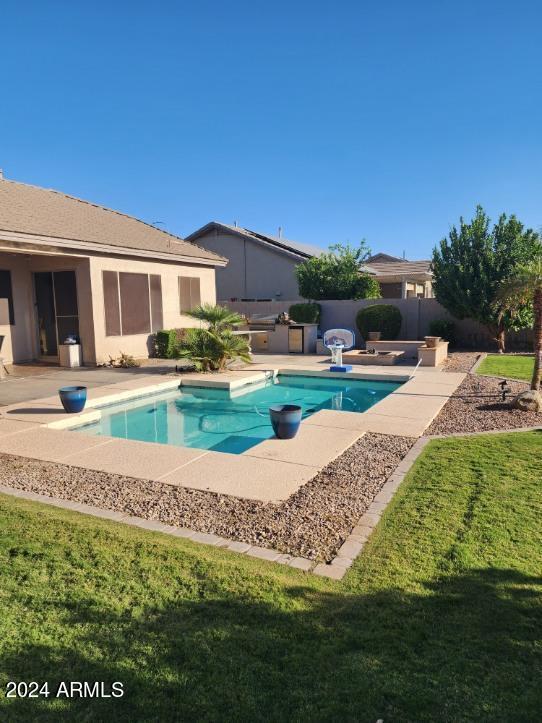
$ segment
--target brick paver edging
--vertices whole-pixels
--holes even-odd
[[[420,437],[415,443],[383,486],[366,511],[360,518],[330,564],[319,563],[311,570],[314,574],[337,580],[341,580],[362,550],[369,537],[379,522],[384,511],[408,472],[418,457],[430,440],[426,437]]]
[[[521,427],[486,430],[470,432],[456,432],[437,435],[426,435],[425,439],[432,440],[439,440],[454,437],[465,437],[489,435],[494,435],[516,433],[520,433],[538,431],[542,431],[542,426],[537,425],[535,426]]]
[[[511,429],[426,436],[418,438],[410,450],[387,480],[366,511],[359,519],[330,564],[318,563],[310,559],[283,553],[279,551],[229,539],[210,533],[201,532],[187,528],[168,525],[158,521],[145,519],[83,503],[52,497],[7,486],[0,484],[0,492],[12,496],[130,525],[151,531],[188,539],[195,542],[225,549],[229,551],[277,563],[334,580],[341,580],[360,553],[401,483],[425,447],[431,440],[517,432],[542,431],[542,426]]]
[[[486,352],[483,352],[479,354],[478,358],[474,364],[471,368],[468,373],[471,374],[475,374],[477,369],[481,365],[488,355]]]
[[[181,537],[196,542],[226,549],[230,551],[282,564],[305,571],[309,571],[318,563],[305,558],[282,553],[278,551],[224,538],[217,535],[165,524],[155,520],[149,520],[133,516],[128,514],[60,498],[52,497],[0,484],[0,493],[69,510],[96,517],[126,524],[155,532],[159,532],[177,537]]]
[[[52,497],[0,484],[0,492],[12,496],[130,525],[151,531],[188,539],[195,542],[225,549],[230,551],[281,564],[335,580],[340,580],[360,553],[369,536],[378,523],[383,512],[408,471],[429,440],[428,438],[419,438],[386,482],[348,536],[331,563],[326,564],[298,556],[283,553],[279,551],[229,539],[210,533],[201,532],[187,528],[168,525],[155,520],[149,520],[133,516],[128,514],[60,498]]]

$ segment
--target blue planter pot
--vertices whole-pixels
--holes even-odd
[[[77,413],[82,411],[85,407],[87,396],[87,387],[83,386],[68,386],[59,389],[59,397],[64,408],[67,413]]]
[[[291,439],[295,437],[298,431],[300,425],[302,414],[302,409],[299,405],[285,404],[270,406],[269,411],[270,417],[273,429],[277,438],[282,439]]]

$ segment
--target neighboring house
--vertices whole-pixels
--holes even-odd
[[[366,270],[370,273],[374,274],[380,286],[382,298],[408,298],[412,297],[429,298],[433,296],[431,262],[430,260],[412,261],[382,253],[378,253],[368,258],[365,264]]]
[[[263,234],[244,228],[216,222],[211,222],[189,235],[186,240],[194,242],[229,259],[228,266],[217,269],[217,298],[222,301],[237,300],[300,300],[295,272],[296,266],[309,258],[322,254],[326,250],[291,241],[278,236]],[[430,261],[409,261],[381,253],[370,257],[364,265],[363,270],[377,277],[383,298],[432,297]]]
[[[57,359],[59,344],[72,332],[81,339],[84,363],[95,364],[124,352],[139,357],[147,356],[151,350],[151,334],[161,328],[194,326],[194,321],[183,313],[199,302],[215,302],[215,269],[228,263],[218,255],[132,217],[59,192],[7,180],[0,178],[0,355],[6,363],[35,359]]]
[[[250,300],[300,300],[295,272],[296,266],[307,259],[324,252],[324,249],[309,246],[288,240],[281,237],[258,233],[244,228],[215,222],[211,222],[186,237],[187,241],[194,242],[228,259],[228,265],[216,270],[217,299],[224,301],[245,299]]]

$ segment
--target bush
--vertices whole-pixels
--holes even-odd
[[[447,341],[453,346],[456,342],[456,335],[454,322],[444,319],[432,320],[429,327],[431,336],[439,336],[446,341]]]
[[[367,339],[369,332],[381,332],[382,338],[386,340],[392,340],[397,338],[401,328],[402,316],[398,308],[392,305],[384,304],[377,304],[362,309],[357,313],[356,322],[359,331],[364,339]]]
[[[181,329],[173,329],[169,330],[161,330],[156,333],[154,339],[155,356],[159,358],[166,358],[171,359],[177,357],[178,347],[180,342],[184,336],[185,330]]]
[[[320,320],[321,307],[318,303],[300,303],[291,305],[289,309],[289,315],[291,319],[299,323],[311,323],[318,324]]]

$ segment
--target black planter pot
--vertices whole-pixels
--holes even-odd
[[[77,413],[82,411],[85,407],[87,396],[87,387],[83,386],[68,386],[59,389],[59,397],[64,408],[67,413]]]
[[[300,425],[302,414],[302,409],[299,405],[286,404],[282,405],[274,405],[269,408],[269,412],[271,421],[276,437],[280,439],[291,439],[295,437],[298,431]]]

